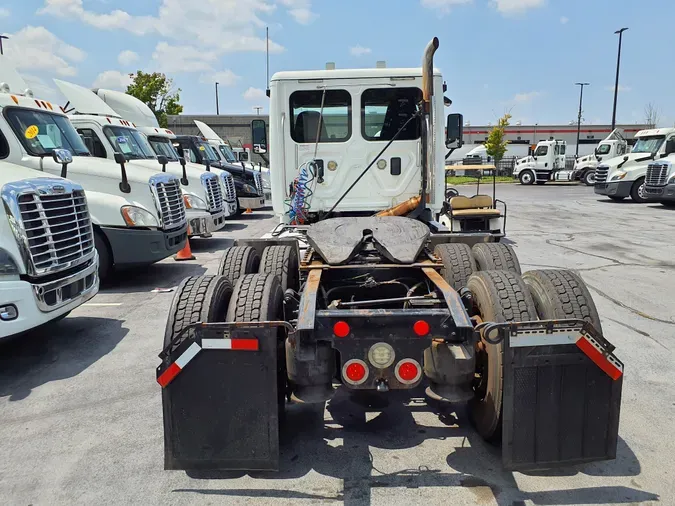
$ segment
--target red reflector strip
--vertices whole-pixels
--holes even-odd
[[[202,339],[202,347],[206,349],[238,350],[243,351],[259,351],[259,343],[257,339]]]
[[[601,348],[591,337],[582,336],[576,343],[580,350],[585,354],[603,371],[614,380],[619,379],[623,373],[623,365],[611,355],[604,355],[601,350]]]
[[[157,381],[162,388],[166,387],[178,374],[181,370],[181,369],[176,363],[172,363],[158,378]]]
[[[164,389],[185,367],[201,350],[200,346],[193,342],[188,349],[183,352],[174,363],[171,364],[157,379],[157,381]]]

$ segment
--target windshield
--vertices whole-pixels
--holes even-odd
[[[236,157],[229,146],[225,144],[222,144],[218,146],[218,147],[223,156],[227,162],[231,163],[235,163],[238,161]]]
[[[13,130],[24,146],[29,154],[36,156],[50,155],[54,149],[66,149],[76,156],[89,156],[90,154],[81,138],[67,117],[49,112],[9,107],[5,109],[5,114]]]
[[[196,141],[197,147],[200,151],[204,160],[207,160],[211,162],[219,162],[219,157],[210,145],[206,142],[200,141]]]
[[[655,153],[659,150],[665,139],[665,136],[653,136],[649,137],[642,137],[638,138],[633,148],[632,153]]]
[[[173,161],[179,161],[179,156],[172,143],[170,139],[162,137],[157,137],[151,136],[147,138],[149,142],[156,155],[162,155],[166,156],[168,160]]]
[[[154,159],[155,155],[152,149],[143,135],[136,130],[122,127],[112,126],[107,126],[103,128],[104,133],[115,150],[115,151],[123,154],[127,160],[138,159]]]
[[[611,145],[607,144],[602,144],[598,147],[597,152],[597,154],[600,155],[605,155],[609,153],[611,149]]]

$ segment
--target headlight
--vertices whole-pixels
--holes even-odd
[[[249,184],[243,184],[242,187],[244,191],[248,193],[256,194],[258,193],[257,189],[253,186]]]
[[[0,275],[19,275],[19,270],[16,263],[11,255],[4,249],[0,249]]]
[[[159,223],[153,214],[144,209],[133,206],[123,206],[121,209],[121,213],[126,224],[131,227],[137,226],[140,227],[158,227]]]
[[[611,181],[621,180],[625,178],[627,174],[627,172],[620,172],[611,177]]]
[[[204,200],[194,195],[188,194],[184,194],[183,197],[186,209],[207,210],[208,206]]]

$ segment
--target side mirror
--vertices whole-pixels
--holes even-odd
[[[671,138],[666,142],[665,153],[667,155],[671,155],[669,154],[675,153],[675,138]]]
[[[251,135],[253,147],[253,152],[257,154],[263,154],[267,152],[267,133],[266,124],[264,120],[260,120],[256,119],[251,122]]]
[[[186,161],[184,157],[179,157],[179,162],[182,167],[182,177],[181,182],[184,186],[188,186],[189,182],[187,178],[186,167]]]
[[[67,166],[73,161],[72,155],[70,151],[66,149],[54,149],[52,152],[52,158],[57,164],[61,164],[61,177],[66,178],[67,176]]]
[[[117,152],[114,155],[114,159],[116,163],[120,165],[121,169],[121,176],[122,180],[119,185],[120,190],[124,193],[130,193],[131,189],[130,184],[129,186],[125,165],[127,161],[125,156],[121,153]]]
[[[166,166],[168,163],[168,158],[164,155],[158,155],[157,158],[158,162],[162,167],[162,172],[166,172]]]
[[[463,115],[458,113],[448,114],[446,128],[446,147],[449,149],[457,149],[463,145]]]

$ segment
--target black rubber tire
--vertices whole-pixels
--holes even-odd
[[[581,179],[582,182],[587,186],[594,186],[595,181],[594,174],[594,170],[587,170],[583,175]]]
[[[242,215],[244,210],[240,207],[239,201],[237,197],[236,204],[236,209],[234,213],[234,216],[240,216]]]
[[[209,275],[188,277],[181,282],[174,295],[166,325],[164,339],[164,349],[168,346],[179,333],[188,326],[200,322],[220,322],[225,321],[225,316],[232,294],[232,285],[226,277]],[[188,330],[183,338],[189,337],[194,333]],[[174,343],[173,349],[180,345],[184,339]]]
[[[112,270],[112,257],[107,243],[100,232],[96,231],[94,233],[94,239],[95,247],[97,251],[99,259],[98,274],[100,282],[103,283],[107,280]]]
[[[643,196],[639,196],[639,191],[642,186],[644,192],[645,179],[646,178],[642,177],[637,179],[631,188],[630,195],[632,200],[637,203],[645,203],[649,201]]]
[[[617,202],[622,201],[626,198],[625,197],[615,196],[611,196],[611,195],[607,197],[612,200]]]
[[[234,285],[239,278],[246,274],[252,274],[257,272],[260,264],[260,258],[255,249],[249,246],[235,246],[224,249],[218,269],[218,275],[226,276],[230,281]]]
[[[527,286],[533,299],[539,319],[582,319],[591,323],[601,333],[602,328],[598,312],[591,295],[584,282],[579,275],[569,270],[538,270],[526,272],[523,276],[523,280]]]
[[[530,170],[524,170],[526,171],[522,171],[519,175],[519,180],[522,185],[531,185],[535,183],[536,177],[534,173]],[[530,178],[529,181],[526,177],[526,174],[528,174]]]
[[[477,265],[477,270],[481,271],[504,270],[518,274],[522,273],[520,264],[514,249],[509,245],[501,243],[478,243],[472,247],[472,253]]]
[[[476,309],[483,320],[497,323],[523,321],[537,321],[536,308],[528,289],[520,276],[511,272],[503,271],[485,271],[476,273],[469,278],[467,287],[472,292]],[[481,371],[484,375],[487,369],[487,381],[483,378],[485,389],[484,393],[477,391],[477,396],[469,402],[469,416],[478,433],[487,441],[497,444],[501,438],[501,432],[503,405],[503,343],[492,345],[484,342],[486,352],[477,352],[477,369],[482,364],[486,367]]]
[[[466,287],[468,279],[472,274],[478,270],[471,248],[467,245],[462,243],[450,243],[446,244],[440,244],[435,247],[434,252],[441,260],[444,266],[440,273],[444,279],[456,290]]]
[[[283,293],[289,288],[296,291],[299,289],[299,277],[298,260],[296,251],[292,246],[279,245],[269,246],[264,249],[260,260],[259,273],[268,273],[278,276]]]
[[[536,181],[537,186],[538,185],[542,185],[546,184],[547,181]]]
[[[227,313],[227,322],[249,322],[283,320],[283,291],[278,277],[272,274],[266,273],[264,274],[247,274],[239,278],[234,287],[234,296],[231,298]],[[287,392],[287,380],[285,350],[285,334],[282,328],[278,328],[277,365],[278,411],[280,424],[284,422],[285,400]]]

